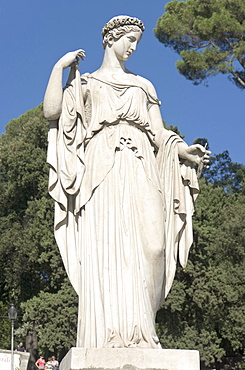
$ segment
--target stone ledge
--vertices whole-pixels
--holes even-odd
[[[200,370],[200,365],[199,352],[195,350],[163,349],[145,349],[135,348],[129,349],[123,348],[118,349],[114,348],[90,349],[73,347],[67,354],[62,361],[60,366],[60,370]]]
[[[14,351],[14,366],[15,370],[26,370],[27,368],[30,355],[30,353],[26,352],[22,352]],[[11,351],[9,350],[4,350],[0,349],[0,369],[3,370],[11,370]]]

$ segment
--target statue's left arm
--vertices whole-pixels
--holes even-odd
[[[192,215],[194,211],[194,204],[199,190],[197,179],[196,172],[191,163],[199,164],[202,160],[206,165],[210,153],[202,146],[198,144],[189,146],[175,133],[164,128],[160,111],[158,104],[152,104],[149,110],[151,125],[154,133],[155,145],[159,148],[157,158],[161,188],[165,205],[166,214],[165,227],[166,242],[165,257],[165,278],[163,282],[163,290],[162,301],[166,297],[172,285],[176,269],[177,257],[182,267],[186,266],[190,247],[193,241],[192,222]],[[154,87],[149,82],[149,91],[151,95],[156,96]]]
[[[206,150],[206,148],[199,144],[196,144],[188,146],[183,140],[179,138],[178,145],[178,154],[180,158],[187,160],[190,162],[198,164],[201,162],[203,162],[205,166],[209,161],[209,156],[211,153],[210,151]],[[165,129],[162,122],[162,119],[159,107],[157,104],[153,104],[150,108],[149,113],[151,121],[151,125],[152,125],[155,136],[155,142],[158,148],[160,147],[163,141],[166,137],[170,135],[171,131]],[[148,86],[150,93],[156,96],[155,90],[152,84],[148,80]]]

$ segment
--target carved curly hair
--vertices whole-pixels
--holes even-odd
[[[124,16],[120,15],[122,16],[113,17],[108,23],[106,23],[102,30],[103,42],[103,47],[105,48],[108,43],[109,40],[113,38],[115,40],[117,40],[127,33],[132,32],[130,31],[137,32],[143,32],[145,28],[143,22],[137,18],[136,17]]]

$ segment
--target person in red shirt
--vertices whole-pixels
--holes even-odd
[[[43,356],[41,354],[40,357],[36,362],[35,364],[38,369],[40,370],[44,370],[45,366],[45,360]]]

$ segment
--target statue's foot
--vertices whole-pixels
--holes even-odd
[[[123,342],[112,341],[108,343],[107,342],[107,347],[110,348],[124,348]]]

